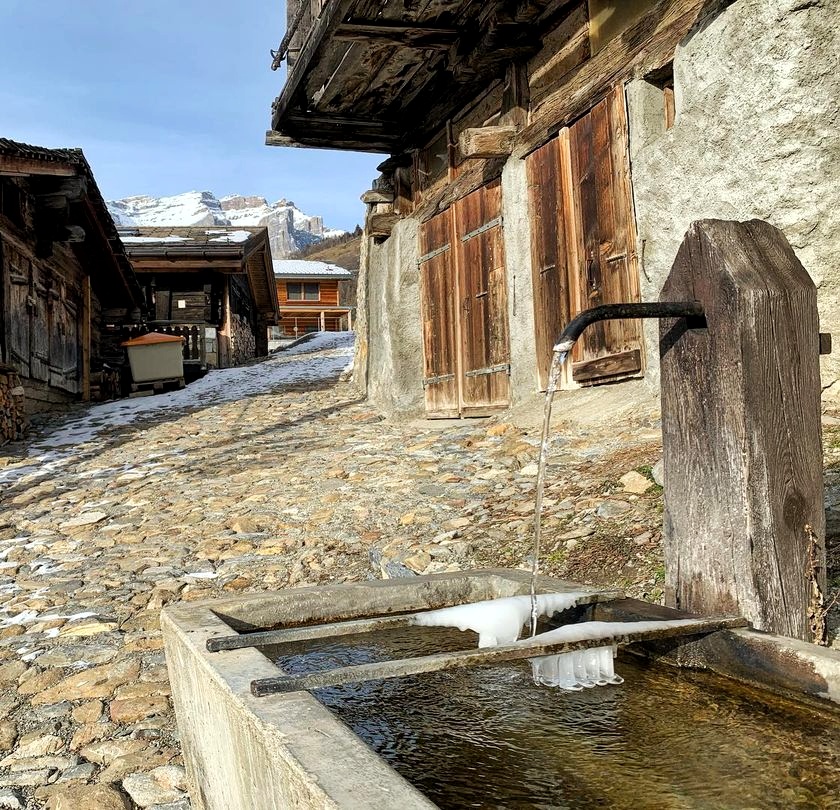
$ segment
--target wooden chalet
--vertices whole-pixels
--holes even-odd
[[[235,366],[267,353],[267,328],[277,323],[279,318],[267,229],[259,227],[203,226],[199,227],[134,227],[121,229],[122,238],[132,265],[142,286],[149,315],[147,330],[184,336],[185,370],[189,373]]]
[[[816,3],[799,8],[769,0],[379,0],[288,0],[288,29],[272,64],[288,63],[286,82],[274,104],[267,144],[380,152],[388,156],[380,166],[381,175],[361,198],[368,206],[357,327],[360,359],[356,373],[383,407],[401,410],[425,409],[430,416],[478,415],[500,410],[544,388],[552,344],[565,323],[581,310],[598,304],[656,299],[688,224],[698,218],[770,219],[805,253],[803,261],[821,275],[824,310],[840,293],[830,234],[838,219],[838,134],[824,126],[840,92],[835,50],[840,22],[836,10]],[[659,369],[654,328],[619,320],[592,327],[578,344],[563,386],[590,385],[641,376]],[[828,381],[840,380],[840,370],[827,361]],[[790,53],[775,46],[793,42]]]
[[[289,259],[277,260],[273,263],[281,321],[273,337],[283,339],[317,331],[340,331],[352,329],[352,309],[342,304],[340,298],[340,284],[354,280],[354,275],[349,270],[319,261]]]
[[[100,383],[106,361],[121,360],[122,352],[117,345],[118,328],[141,319],[142,293],[86,158],[80,149],[47,149],[0,138],[0,318],[0,388],[18,391],[27,411],[37,411],[74,400],[105,394]],[[7,412],[15,403],[0,390],[0,423],[11,423]],[[20,384],[8,385],[9,376],[14,375]],[[0,438],[15,437],[9,428]]]

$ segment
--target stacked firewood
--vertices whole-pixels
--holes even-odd
[[[90,378],[90,397],[91,401],[106,401],[120,398],[122,396],[121,385],[121,373],[119,369],[110,367],[105,365],[101,371],[91,373]]]
[[[27,429],[27,421],[24,406],[24,391],[17,372],[7,366],[0,366],[0,445],[23,438]]]

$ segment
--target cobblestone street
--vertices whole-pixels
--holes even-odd
[[[141,807],[174,810],[189,807],[158,624],[160,608],[171,601],[207,599],[219,594],[485,566],[523,566],[529,561],[539,419],[515,414],[490,420],[433,422],[385,420],[362,400],[346,376],[352,349],[348,336],[230,374],[217,372],[179,393],[94,407],[46,424],[27,445],[4,447],[0,536],[0,808],[43,807],[82,810]],[[633,595],[661,599],[663,570],[660,561],[661,489],[654,481],[661,447],[655,402],[633,389],[642,404],[618,406],[609,420],[576,423],[573,432],[558,418],[547,489],[543,571],[584,581],[619,585]],[[604,391],[584,396],[617,398]]]

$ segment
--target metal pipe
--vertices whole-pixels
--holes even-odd
[[[570,321],[563,330],[554,348],[554,352],[569,351],[587,327],[594,323],[605,320],[632,318],[704,318],[704,307],[697,301],[680,302],[621,303],[597,306],[583,311]]]

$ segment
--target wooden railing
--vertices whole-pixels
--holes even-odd
[[[179,336],[184,338],[183,351],[183,358],[185,362],[197,362],[204,363],[206,359],[205,330],[204,325],[188,324],[180,324],[168,322],[152,321],[144,327],[132,327],[125,330],[126,338],[133,338],[149,332],[155,332]]]

